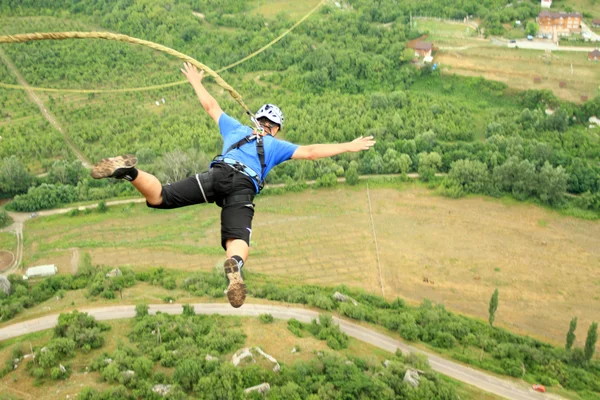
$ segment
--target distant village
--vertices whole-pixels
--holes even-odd
[[[598,43],[595,50],[588,53],[588,60],[595,62],[600,61],[600,49],[597,48],[600,43],[600,35],[593,32],[588,25],[584,22],[582,13],[578,12],[551,11],[553,0],[540,0],[543,9],[538,15],[536,19],[538,26],[537,38],[551,40],[558,45],[560,37],[570,37],[574,35],[580,35],[583,40]],[[434,43],[420,40],[416,40],[408,42],[407,47],[415,51],[414,64],[429,64],[433,62]],[[593,19],[591,22],[591,28],[600,28],[600,19]],[[516,47],[516,41],[512,39],[510,47]],[[522,25],[521,21],[515,21],[515,25],[520,26]],[[528,36],[527,40],[533,40],[534,36]],[[468,16],[464,21],[468,23]]]

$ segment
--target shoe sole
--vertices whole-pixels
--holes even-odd
[[[116,157],[104,159],[94,165],[91,172],[91,176],[95,179],[109,178],[113,176],[119,169],[124,168],[129,168],[134,167],[137,163],[137,158],[133,155],[125,155]]]
[[[229,281],[229,285],[227,289],[227,295],[229,302],[232,307],[237,308],[241,307],[244,303],[246,296],[247,290],[237,263],[233,260],[229,259],[225,261],[224,267],[225,273]]]

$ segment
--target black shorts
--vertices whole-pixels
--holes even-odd
[[[252,199],[256,193],[254,184],[251,178],[223,163],[216,163],[210,170],[184,179],[174,183],[164,185],[162,189],[162,204],[154,206],[147,203],[148,207],[160,209],[173,209],[198,204],[214,202],[221,207],[221,246],[226,249],[225,243],[229,239],[243,239],[249,246],[252,229],[252,221],[254,214],[254,206]]]

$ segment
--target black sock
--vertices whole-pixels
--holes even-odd
[[[124,175],[123,178],[124,179],[131,182],[135,180],[137,178],[138,174],[138,170],[134,167]]]
[[[239,256],[235,255],[230,258],[234,260],[238,263],[239,270],[240,269],[243,267],[244,263],[243,259]]]

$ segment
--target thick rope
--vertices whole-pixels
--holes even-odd
[[[207,66],[184,54],[165,46],[148,41],[135,38],[125,35],[106,32],[55,32],[53,33],[35,33],[0,36],[0,43],[17,43],[41,40],[89,39],[92,38],[118,41],[142,45],[165,53],[176,57],[186,62],[188,62],[205,71],[205,73],[213,77],[218,85],[229,92],[232,97],[240,104],[249,115],[253,114],[243,101],[242,96],[225,81],[214,71]]]
[[[9,84],[0,82],[0,87],[10,89],[39,91],[44,92],[81,93],[111,93],[134,92],[154,90],[181,85],[187,83],[187,79],[182,81],[136,88],[110,89],[66,89],[48,88],[34,87]],[[231,64],[221,68],[215,71],[217,74],[226,71],[254,57],[263,52],[281,40],[307,19],[324,4],[326,0],[321,0],[315,7],[288,29],[276,38],[256,51],[241,59]],[[2,43],[3,36],[0,36],[0,43]]]

